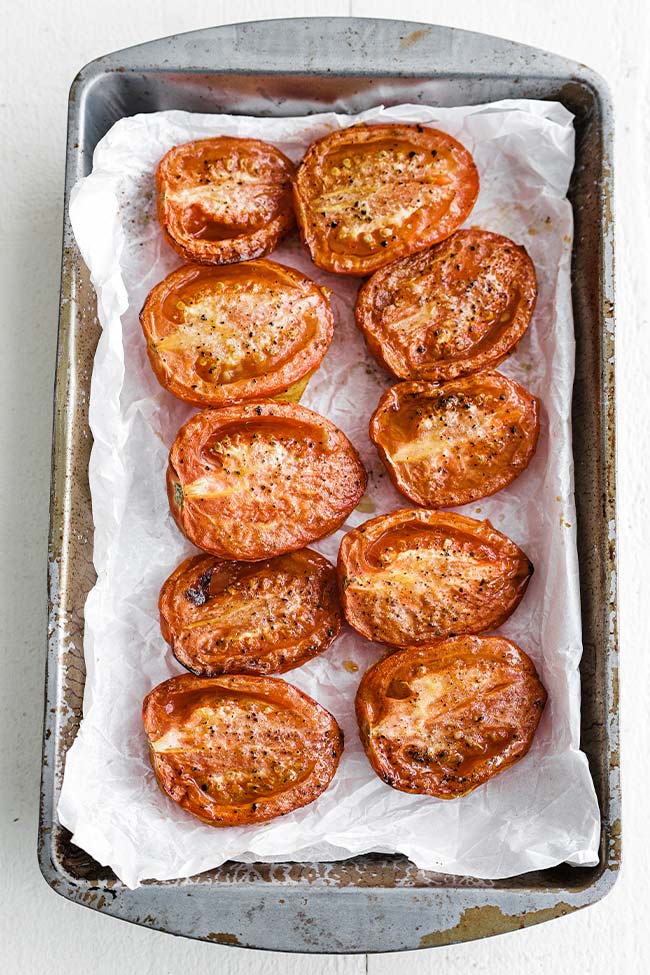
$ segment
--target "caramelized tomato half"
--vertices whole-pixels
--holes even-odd
[[[339,549],[338,569],[344,613],[349,623],[367,639],[399,647],[423,645],[440,638],[463,633],[476,633],[497,627],[509,617],[524,595],[533,567],[521,549],[489,523],[452,513],[417,509],[402,509],[370,520],[346,534]]]
[[[415,252],[447,237],[462,224],[474,206],[479,190],[478,173],[470,153],[452,137],[435,129],[418,125],[383,124],[371,126],[358,125],[335,132],[315,142],[309,148],[294,179],[294,193],[297,217],[303,239],[316,265],[329,271],[366,276],[396,259]]]
[[[363,677],[356,696],[356,711],[362,743],[374,772],[390,786],[404,792],[432,795],[441,799],[455,799],[471,791],[522,758],[529,749],[548,696],[529,657],[511,641],[498,637],[459,636],[423,647],[404,649],[376,663]]]
[[[384,394],[370,422],[370,435],[397,489],[417,504],[435,508],[462,505],[494,493],[511,483],[528,465],[535,451],[539,431],[538,400],[517,383],[497,372],[485,372],[435,385],[423,382],[406,382],[395,385]]]
[[[308,549],[254,563],[227,562],[210,555],[198,555],[184,561],[163,585],[159,600],[162,633],[180,663],[198,676],[215,676],[225,673],[267,674],[283,672],[299,666],[328,648],[340,630],[341,618],[335,569],[322,555]]]
[[[217,137],[175,146],[160,161],[156,175],[159,221],[171,246],[186,260],[206,264],[228,264],[260,257],[270,253],[295,224],[292,202],[291,180],[295,169],[293,163],[273,146],[257,140],[227,137]]]
[[[212,825],[221,827],[260,823],[307,805],[327,788],[336,770],[343,748],[343,736],[333,716],[300,690],[280,678],[233,675],[205,679],[183,674],[161,683],[148,694],[143,703],[143,722],[149,742],[151,761],[160,789],[189,813]]]
[[[148,296],[140,316],[150,362],[160,383],[179,398],[200,406],[218,406],[285,393],[290,386],[317,368],[326,352],[333,334],[333,316],[328,300],[316,284],[296,270],[264,259],[227,267],[213,268],[190,265],[178,269],[156,286]]]
[[[167,477],[170,508],[179,528],[196,546],[225,559],[257,561],[297,549],[336,530],[357,504],[366,488],[366,474],[354,446],[336,426],[318,414],[297,404],[263,401],[216,410],[206,410],[192,417],[180,430],[171,449]]]
[[[359,291],[355,310],[356,320],[373,355],[379,363],[399,378],[442,381],[494,367],[510,353],[528,328],[536,302],[537,289],[535,269],[525,250],[504,236],[481,230],[463,230],[424,252],[398,261],[374,274]]]

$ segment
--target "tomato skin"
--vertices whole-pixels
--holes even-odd
[[[497,372],[484,372],[438,384],[422,382],[403,382],[391,387],[382,397],[370,421],[369,432],[395,487],[413,502],[431,508],[460,506],[492,494],[509,485],[527,467],[535,452],[539,431],[539,404],[537,399],[515,382]]]
[[[261,141],[223,136],[191,142],[173,147],[159,163],[156,174],[156,186],[158,197],[158,218],[168,243],[187,261],[204,264],[229,264],[261,257],[271,252],[296,224],[292,204],[291,180],[295,170],[294,164],[275,147]]]
[[[512,642],[502,637],[458,636],[418,648],[407,648],[379,661],[366,672],[358,688],[355,705],[361,740],[374,772],[391,787],[409,793],[431,795],[441,799],[455,799],[469,793],[522,758],[528,752],[548,697],[530,658]]]
[[[533,568],[525,553],[511,540],[493,528],[489,521],[479,521],[456,513],[419,509],[402,509],[367,521],[344,536],[338,556],[338,573],[342,604],[346,620],[367,639],[398,647],[423,646],[434,640],[464,633],[477,633],[498,627],[511,615],[525,593]]]
[[[266,674],[287,672],[328,649],[342,626],[335,568],[322,556],[309,548],[261,562],[251,563],[227,562],[210,555],[197,555],[182,562],[162,586],[159,601],[161,629],[177,660],[195,675],[211,677],[226,673]]]
[[[244,401],[284,394],[291,385],[319,367],[332,339],[334,322],[329,301],[316,284],[296,270],[267,260],[256,260],[217,268],[188,264],[173,272],[151,291],[145,302],[140,317],[151,365],[161,385],[180,399],[198,406],[221,407]]]
[[[180,430],[171,449],[167,475],[167,487],[171,512],[180,530],[200,549],[227,560],[257,561],[299,549],[337,529],[360,500],[366,485],[366,474],[355,448],[336,426],[318,414],[296,404],[264,400],[217,410],[206,410],[192,417]]]
[[[374,274],[360,289],[355,308],[355,318],[371,353],[381,365],[398,378],[439,382],[493,368],[511,353],[528,328],[536,305],[537,285],[534,266],[525,250],[506,237],[485,230],[459,230],[446,240],[422,252],[395,262]]]
[[[334,717],[306,694],[280,678],[227,675],[217,678],[199,678],[185,673],[161,683],[145,697],[142,713],[150,750],[150,760],[161,791],[192,815],[215,827],[241,826],[264,822],[309,804],[327,788],[335,773],[343,748],[343,735]]]
[[[316,265],[331,272],[356,275],[368,275],[396,259],[415,252],[449,236],[467,218],[477,198],[479,185],[478,173],[470,153],[451,136],[430,127],[404,124],[360,125],[334,132],[314,142],[308,149],[294,178],[294,203],[302,238]]]

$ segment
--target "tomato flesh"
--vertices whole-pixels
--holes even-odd
[[[208,679],[183,675],[167,680],[152,690],[143,702],[143,720],[150,747],[150,758],[160,789],[189,813],[215,826],[243,825],[266,821],[310,803],[326,789],[336,770],[343,746],[343,736],[333,716],[301,691],[279,678],[232,675]]]
[[[260,141],[222,136],[188,143],[172,148],[159,163],[156,176],[159,221],[171,246],[187,260],[205,264],[227,264],[263,256],[269,253],[295,224],[291,198],[291,181],[294,171],[293,163],[273,146]]]
[[[453,138],[435,129],[417,125],[361,125],[335,132],[313,143],[308,150],[294,180],[296,212],[303,239],[317,265],[327,270],[347,274],[366,275],[402,256],[412,253],[448,236],[464,221],[474,205],[478,192],[478,174],[470,154]]]
[[[514,542],[494,529],[490,523],[451,513],[418,509],[403,509],[368,521],[344,536],[339,553],[338,569],[343,609],[348,622],[368,639],[399,647],[424,645],[436,639],[462,633],[476,633],[499,626],[514,610],[522,598],[533,570],[530,561]]]
[[[518,646],[501,637],[462,636],[439,641],[421,648],[406,649],[393,654],[371,667],[360,682],[355,705],[362,743],[374,771],[393,789],[451,799],[465,795],[522,758],[528,751],[546,703],[546,692],[530,659]]]
[[[486,372],[442,383],[406,382],[395,385],[384,394],[370,422],[370,435],[396,487],[415,503],[434,508],[462,505],[494,493],[511,483],[527,467],[535,452],[539,429],[539,408],[537,399],[512,380],[496,372]]]
[[[462,230],[427,250],[394,263],[373,275],[360,290],[355,309],[356,322],[376,360],[398,378],[438,382],[493,368],[513,350],[529,326],[536,302],[537,288],[535,269],[524,248],[503,236],[482,230]]]
[[[286,393],[290,386],[316,370],[329,346],[333,332],[333,316],[328,300],[316,284],[296,270],[264,259],[226,267],[212,268],[190,265],[178,269],[153,289],[146,301],[140,316],[150,362],[161,384],[179,398],[200,406],[219,406]]]
[[[212,556],[198,555],[184,561],[162,586],[159,605],[163,634],[181,664],[198,676],[214,676],[224,673],[268,674],[287,671],[300,665],[328,648],[340,630],[341,620],[335,569],[324,557],[308,549],[256,563],[227,562]]]
[[[365,490],[366,475],[355,448],[336,426],[318,414],[296,404],[264,401],[218,410],[208,410],[196,415],[181,429],[171,449],[167,479],[170,508],[179,527],[196,546],[225,559],[256,561],[298,549],[334,531],[354,508]]]

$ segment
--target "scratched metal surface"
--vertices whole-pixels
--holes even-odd
[[[325,110],[358,111],[377,103],[421,102],[444,105],[469,104],[509,97],[551,98],[562,102],[576,115],[577,159],[570,192],[575,218],[573,293],[577,354],[573,411],[575,468],[584,645],[582,665],[582,747],[588,756],[602,812],[600,863],[594,868],[559,867],[497,882],[422,872],[400,856],[370,855],[332,864],[229,864],[185,881],[147,883],[133,892],[73,844],[55,817],[66,752],[79,726],[84,681],[83,606],[94,579],[92,559],[93,529],[87,472],[91,441],[87,412],[92,361],[99,333],[93,288],[65,220],[53,441],[49,591],[50,609],[39,843],[40,868],[49,884],[65,897],[111,915],[164,931],[224,944],[303,952],[375,952],[450,944],[521,928],[576,910],[602,898],[617,880],[621,842],[618,719],[618,656],[616,608],[614,388],[614,287],[612,189],[612,108],[606,83],[584,66],[529,47],[485,35],[414,23],[352,18],[313,18],[232,25],[166,38],[109,55],[84,67],[73,84],[70,96],[65,205],[73,182],[90,170],[94,146],[118,118],[140,112],[174,108],[265,115],[293,115]]]

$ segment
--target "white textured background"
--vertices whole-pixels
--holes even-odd
[[[0,295],[0,466],[0,555],[3,570],[0,591],[0,878],[0,933],[5,975],[149,973],[248,975],[356,975],[367,971],[375,975],[466,972],[525,975],[641,975],[650,970],[650,926],[646,919],[650,888],[650,832],[648,782],[650,652],[646,646],[650,623],[650,599],[643,593],[650,542],[647,493],[650,476],[650,420],[647,401],[650,328],[646,291],[650,277],[650,12],[641,0],[439,0],[435,3],[413,0],[328,0],[324,2],[179,0],[4,0],[0,42]],[[67,90],[80,65],[102,54],[159,36],[216,24],[275,16],[347,15],[396,16],[498,34],[587,63],[607,79],[614,94],[617,125],[616,200],[618,235],[617,373],[619,432],[619,520],[624,788],[624,867],[618,884],[606,900],[582,912],[497,939],[397,956],[321,957],[278,955],[189,942],[128,925],[64,901],[47,888],[37,869],[36,845],[45,633],[45,587],[52,390],[57,322]]]

